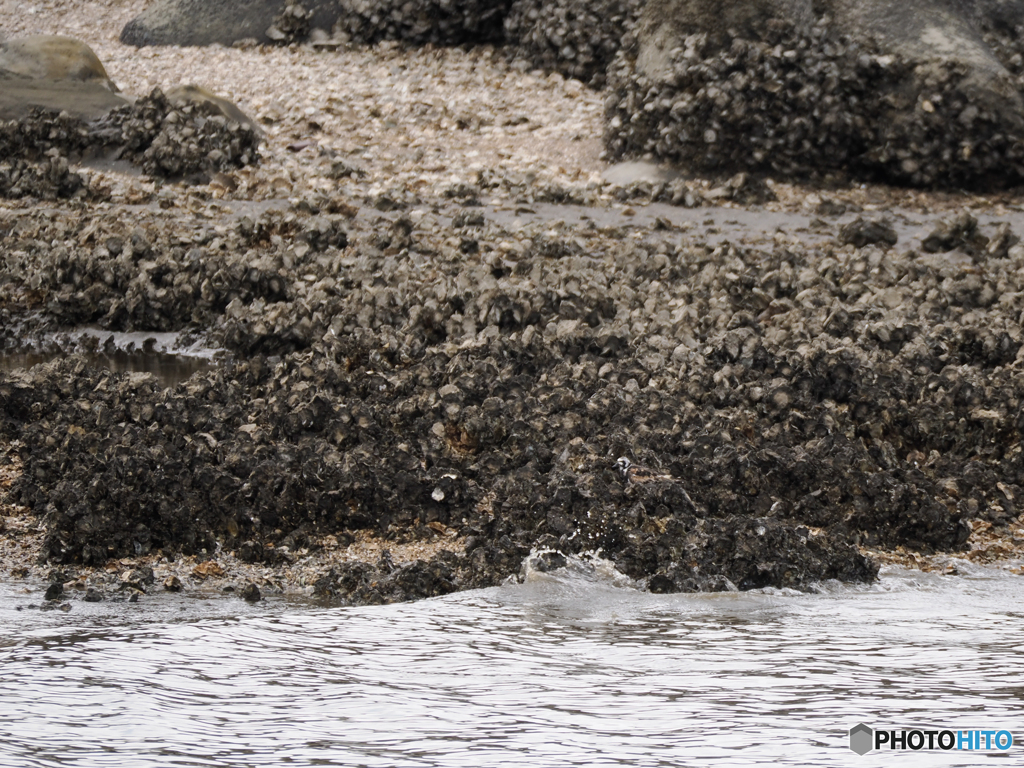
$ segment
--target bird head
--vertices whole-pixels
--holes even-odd
[[[616,460],[616,466],[619,471],[623,476],[627,476],[629,470],[633,463],[626,457],[621,457]]]

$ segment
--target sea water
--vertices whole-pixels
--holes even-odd
[[[134,604],[73,602],[69,612],[39,610],[41,592],[21,582],[0,583],[0,766],[466,766],[752,766],[1002,765],[1020,763],[1024,738],[1024,578],[1006,570],[963,564],[957,577],[888,568],[873,585],[824,584],[815,592],[775,591],[653,596],[598,568],[531,574],[526,582],[413,603],[375,607],[336,607],[277,595],[252,606],[232,596],[153,594]],[[873,729],[1009,730],[1017,741],[1010,750],[874,750],[862,756],[851,751],[849,730],[862,722]]]

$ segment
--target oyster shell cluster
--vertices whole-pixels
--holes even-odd
[[[515,46],[516,54],[535,66],[575,78],[599,88],[604,86],[606,69],[631,31],[639,12],[640,0],[557,0],[553,3],[542,0],[518,0],[512,4],[504,22],[506,43]]]
[[[595,87],[603,87],[607,68],[636,20],[640,6],[639,0],[557,0],[553,3],[534,0],[503,0],[499,3],[458,0],[389,0],[383,3],[370,0],[343,0],[338,7],[338,18],[329,33],[311,26],[312,13],[297,3],[287,5],[266,33],[271,42],[283,44],[310,42],[316,47],[330,48],[342,44],[373,44],[383,40],[397,40],[415,44],[454,45],[504,44],[510,46],[510,55],[532,66],[576,78]]]
[[[11,198],[30,197],[45,199],[66,198],[81,194],[103,194],[98,190],[90,190],[80,174],[70,169],[69,162],[86,154],[94,156],[106,153],[132,162],[148,175],[159,178],[206,180],[216,172],[238,168],[258,161],[260,136],[251,124],[241,124],[223,115],[213,106],[201,103],[171,104],[159,88],[137,101],[133,104],[113,110],[99,120],[87,121],[49,110],[35,110],[22,120],[0,121],[0,183],[0,195]]]
[[[33,197],[45,200],[67,198],[86,193],[88,188],[82,176],[71,168],[67,155],[78,151],[88,143],[86,128],[82,122],[65,114],[34,110],[23,120],[0,121],[0,197],[13,198]]]
[[[1007,240],[974,221],[939,222],[936,251],[916,258],[870,244],[712,246],[660,225],[627,238],[625,230],[546,224],[509,229],[456,204],[444,215],[373,214],[342,220],[299,203],[293,210],[185,230],[171,222],[134,232],[111,215],[52,254],[50,245],[70,222],[33,212],[0,226],[18,280],[47,295],[47,310],[66,322],[98,322],[116,330],[200,326],[239,357],[167,389],[148,376],[97,371],[75,357],[0,378],[0,430],[17,440],[25,471],[12,490],[16,500],[43,513],[50,561],[91,563],[158,550],[188,555],[220,549],[266,564],[327,535],[353,537],[365,529],[396,542],[426,540],[450,531],[464,538],[464,549],[405,566],[366,562],[334,566],[317,579],[319,593],[360,601],[403,599],[502,582],[534,548],[554,548],[567,555],[599,549],[623,572],[661,591],[807,585],[823,578],[870,580],[876,568],[854,545],[952,552],[964,546],[972,519],[1005,526],[1018,518],[1024,485],[1019,462],[1021,315],[1023,248],[987,247]],[[655,482],[624,482],[615,461],[622,455],[658,470]],[[968,267],[940,249],[962,241],[979,245]]]
[[[205,181],[214,173],[246,166],[258,161],[260,136],[252,124],[238,122],[225,115],[216,105],[204,102],[172,104],[160,89],[154,89],[149,96],[138,99],[131,107],[115,111],[95,129],[105,133],[113,127],[114,132],[110,139],[122,158],[129,159],[149,175],[164,178],[178,178],[197,176]]]
[[[15,158],[0,162],[0,197],[13,198],[31,197],[43,200],[54,200],[60,198],[71,198],[89,191],[81,175],[71,170],[66,157],[56,156],[36,162]]]
[[[372,43],[382,40],[400,40],[420,44],[429,43],[447,45],[470,43],[479,44],[501,40],[503,19],[511,0],[368,0],[342,0],[335,30],[346,36],[349,41],[360,43]]]

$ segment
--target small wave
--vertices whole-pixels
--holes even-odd
[[[550,582],[566,583],[573,582],[589,585],[601,585],[625,589],[639,589],[641,584],[618,571],[613,563],[601,556],[600,550],[583,553],[579,555],[566,555],[554,549],[533,550],[523,561],[519,579],[521,583]]]

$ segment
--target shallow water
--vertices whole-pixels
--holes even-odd
[[[182,343],[178,335],[171,333],[149,333],[113,332],[87,327],[58,334],[49,334],[34,343],[27,349],[5,350],[0,347],[0,374],[25,369],[73,354],[80,356],[92,367],[118,373],[132,372],[153,374],[163,386],[170,387],[188,379],[195,373],[209,369],[215,364],[214,357],[221,351],[205,347],[200,343]]]
[[[114,352],[109,354],[101,353],[79,353],[90,366],[116,373],[132,372],[152,373],[163,386],[173,386],[191,377],[194,373],[209,369],[212,365],[209,359],[154,353],[134,352],[136,353]],[[28,369],[38,364],[49,362],[67,356],[60,352],[45,353],[36,352],[0,355],[0,372],[9,372],[21,369]]]
[[[276,596],[252,607],[235,598],[153,594],[136,604],[75,602],[70,613],[33,609],[41,595],[15,582],[0,587],[0,766],[267,766],[272,765],[449,766],[914,765],[980,765],[998,758],[970,752],[874,752],[860,758],[848,748],[848,729],[861,721],[876,727],[1005,728],[1023,739],[1024,577],[968,565],[962,578],[893,570],[872,587],[828,586],[820,594],[758,593],[660,596],[637,592],[594,575],[536,574],[527,583],[410,604],[368,608],[332,608]],[[1019,762],[1023,748],[1016,745],[1002,757]]]

